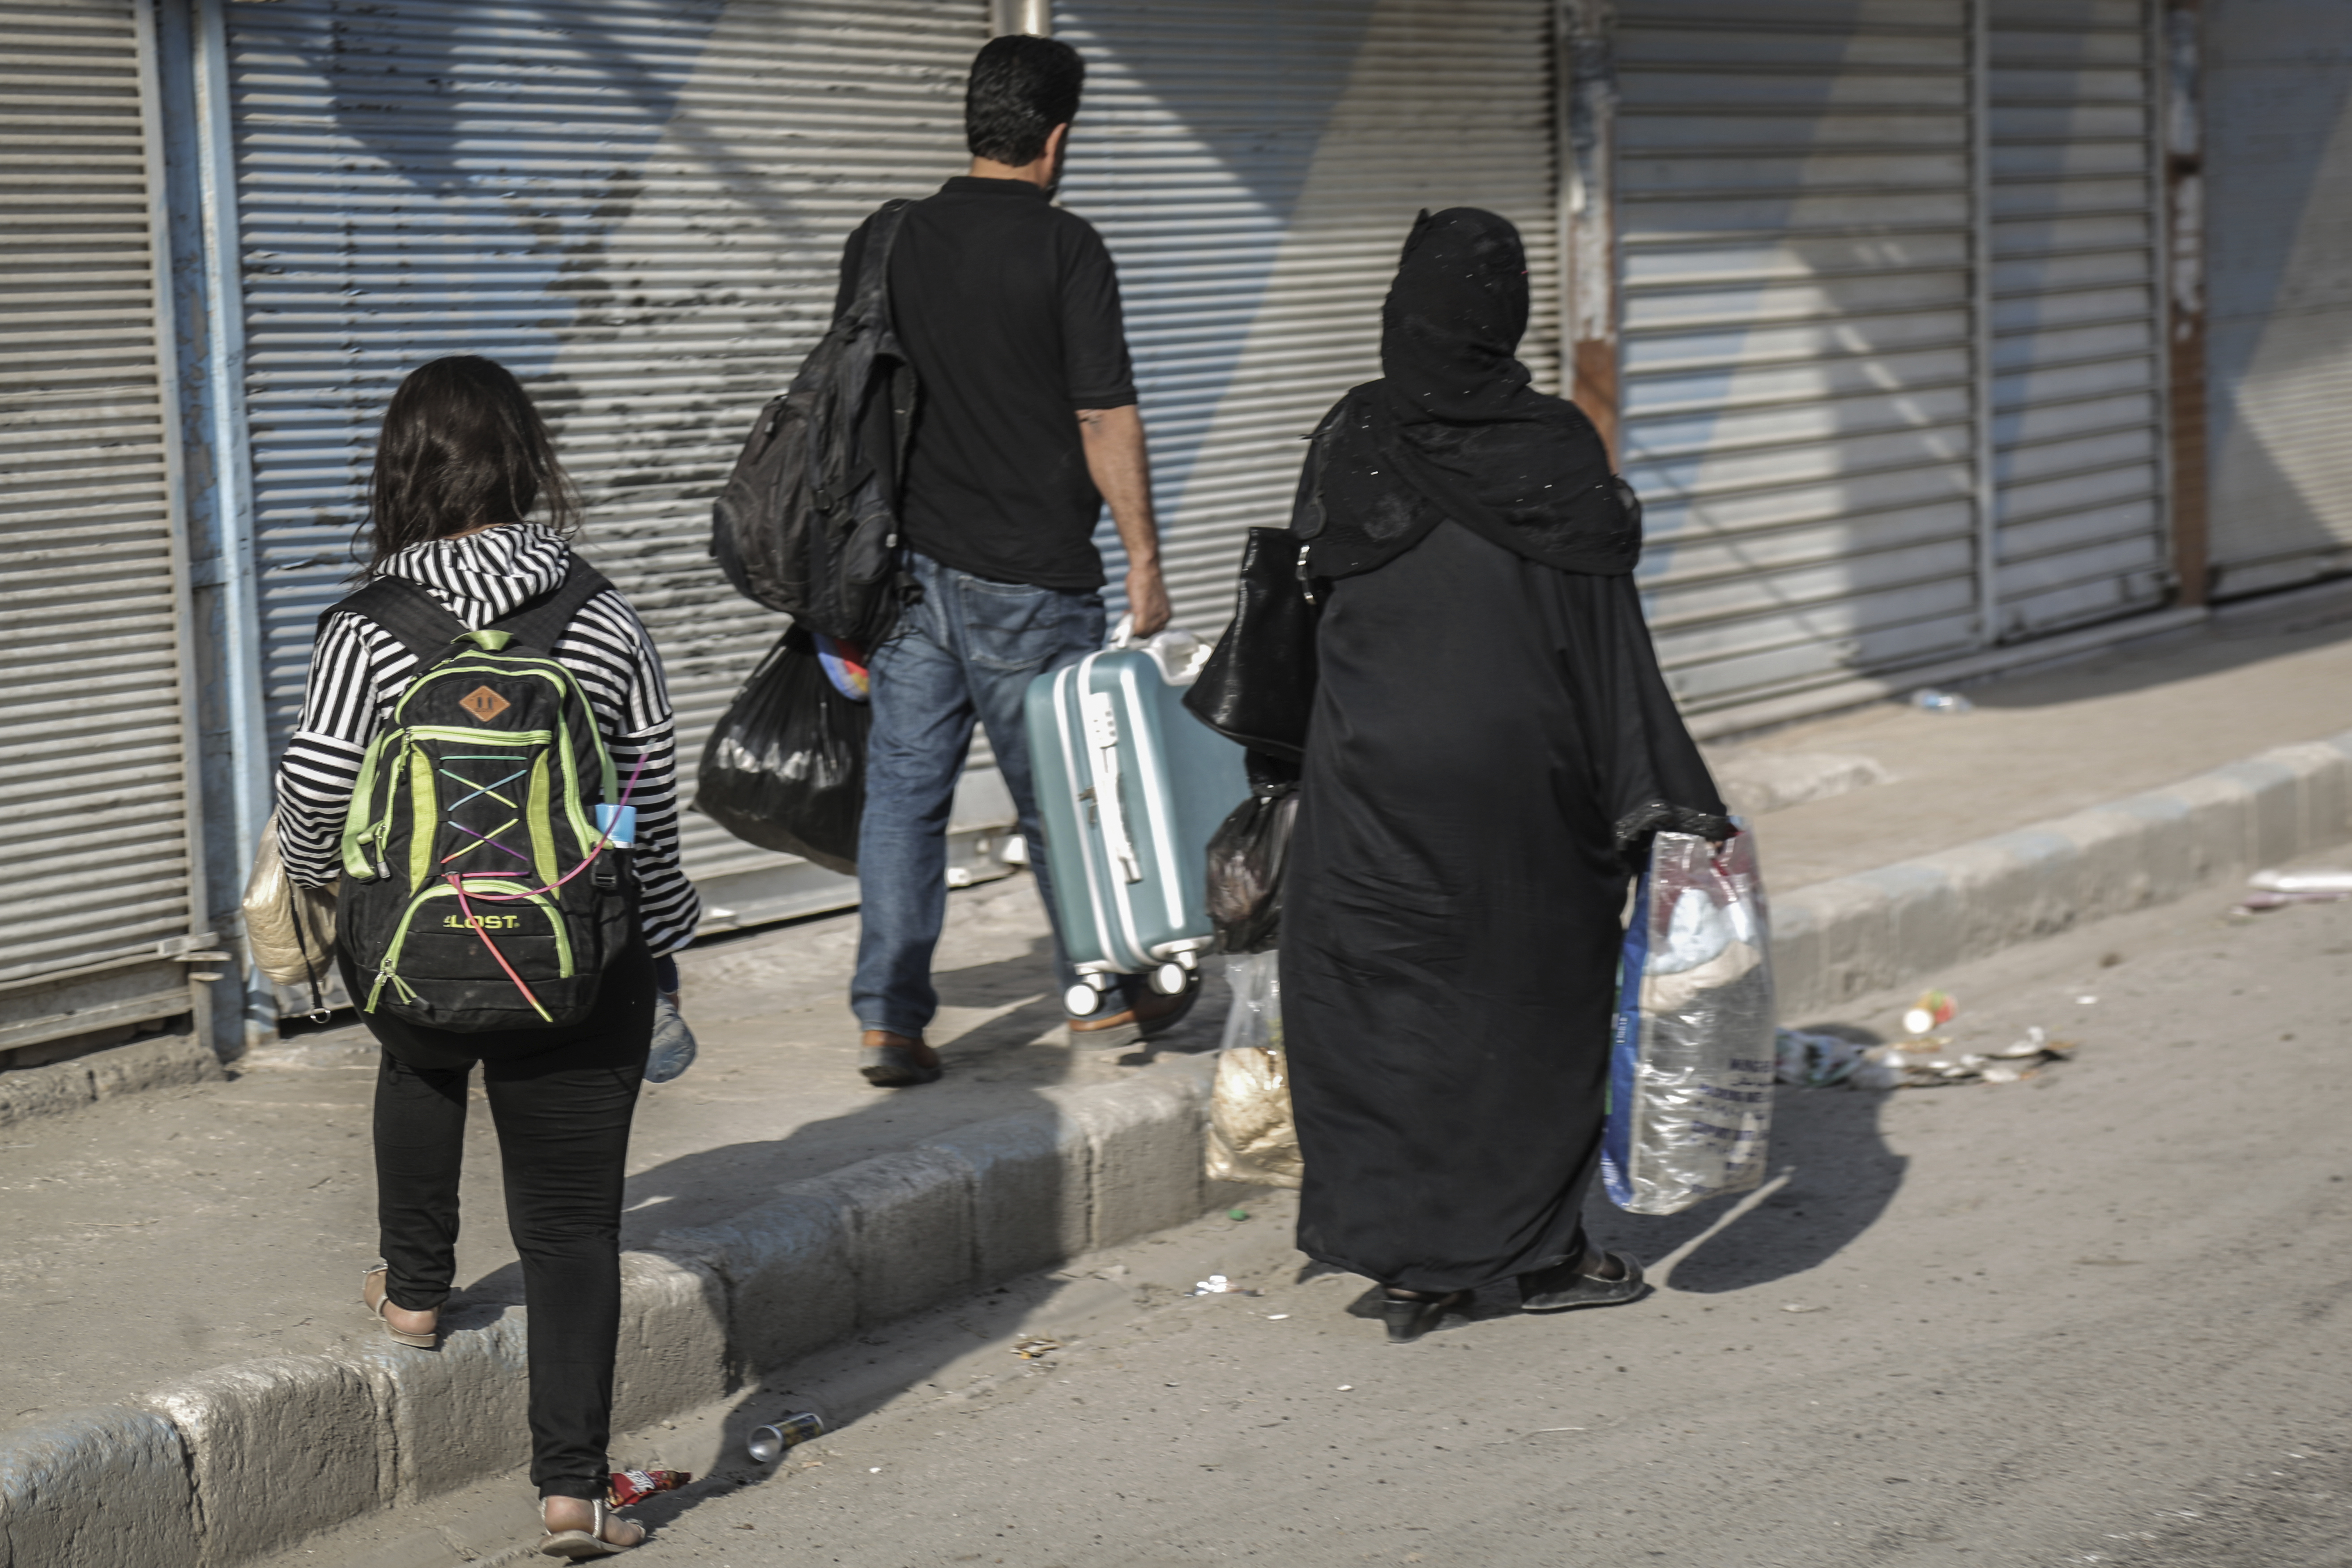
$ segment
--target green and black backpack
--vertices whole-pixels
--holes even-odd
[[[416,584],[383,577],[328,610],[356,613],[394,635],[417,657],[418,670],[365,755],[342,837],[338,937],[352,965],[360,1011],[461,1033],[577,1025],[592,1014],[604,968],[635,939],[636,890],[626,851],[605,838],[597,805],[625,804],[594,714],[577,679],[551,652],[574,614],[610,584],[575,557],[565,581],[549,595],[484,629],[471,630]]]

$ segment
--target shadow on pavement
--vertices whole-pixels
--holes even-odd
[[[2242,605],[2246,614],[2049,669],[1964,687],[1965,693],[1981,709],[2023,710],[2123,696],[2228,671],[2341,642],[2352,629],[2352,592],[2342,596],[2263,612],[2257,600]]]
[[[1728,1224],[1723,1223],[1749,1195],[1719,1198],[1673,1216],[1648,1216],[1623,1213],[1598,1194],[1588,1206],[1588,1226],[1597,1246],[1628,1252],[1652,1265],[1697,1238],[1705,1237],[1668,1271],[1672,1289],[1685,1293],[1720,1295],[1804,1274],[1832,1258],[1877,1222],[1902,1184],[1909,1161],[1887,1148],[1879,1124],[1887,1094],[1833,1088],[1808,1089],[1783,1086],[1778,1090],[1766,1184],[1782,1184]]]
[[[1181,1025],[1150,1043],[1118,1039],[1067,1047],[1058,1038],[1063,1015],[1052,975],[1049,940],[1039,935],[1024,954],[940,973],[934,977],[943,1009],[995,1012],[940,1046],[950,1072],[940,1083],[898,1090],[875,1089],[846,1113],[807,1121],[774,1140],[736,1141],[662,1162],[629,1177],[622,1237],[625,1249],[651,1248],[663,1232],[720,1222],[767,1201],[790,1182],[898,1150],[977,1121],[1057,1107],[1051,1088],[1123,1081],[1153,1057],[1214,1048],[1230,996],[1213,963],[1198,1003]],[[748,1457],[752,1430],[810,1405],[783,1384],[824,1367],[822,1413],[836,1430],[931,1378],[988,1340],[1018,1331],[1024,1318],[1067,1289],[1069,1280],[1043,1271],[1009,1281],[974,1280],[970,1303],[954,1302],[956,1330],[910,1343],[892,1334],[890,1350],[873,1349],[871,1375],[844,1374],[892,1325],[866,1325],[808,1358],[772,1367],[741,1366],[705,1470],[688,1491],[650,1500],[632,1514],[652,1527],[672,1522],[709,1499],[782,1477],[793,1464],[761,1465]],[[523,1305],[520,1265],[509,1262],[459,1293],[465,1303]],[[847,1072],[846,1058],[835,1052],[826,1071]],[[477,1215],[491,1192],[471,1189]]]

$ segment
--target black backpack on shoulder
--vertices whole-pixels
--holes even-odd
[[[610,584],[575,557],[564,582],[546,596],[486,628],[471,629],[416,584],[383,577],[328,610],[357,613],[395,637],[417,658],[418,668],[365,753],[342,833],[337,927],[360,1011],[454,1032],[571,1026],[593,1016],[605,968],[636,938],[636,885],[627,851],[609,840],[600,806],[619,807],[626,795],[583,689],[551,652],[572,616]]]
[[[766,404],[714,506],[711,553],[736,589],[760,605],[788,614],[806,629],[871,649],[889,632],[897,613],[898,481],[915,412],[919,386],[892,328],[887,289],[888,258],[908,200],[887,203],[870,221],[856,294],[807,358],[786,394]]]

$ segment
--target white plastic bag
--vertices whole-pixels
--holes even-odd
[[[1217,1064],[1207,1149],[1206,1171],[1210,1179],[1289,1187],[1300,1186],[1302,1169],[1291,1103],[1283,1039],[1276,949],[1234,960],[1227,970],[1234,997]]]
[[[1719,847],[1695,835],[1658,833],[1624,938],[1602,1156],[1603,1179],[1611,1199],[1632,1213],[1674,1214],[1711,1197],[1754,1188],[1763,1178],[1776,1067],[1775,1026],[1767,909],[1750,835],[1742,830]]]

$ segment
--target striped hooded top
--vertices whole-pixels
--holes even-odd
[[[658,656],[643,623],[619,592],[605,592],[583,605],[551,651],[580,680],[621,777],[644,764],[630,801],[638,808],[635,864],[642,889],[641,919],[648,946],[656,956],[677,950],[691,939],[699,918],[699,899],[679,865],[673,715]],[[307,886],[331,886],[340,873],[340,840],[364,754],[418,667],[399,639],[362,617],[346,613],[329,616],[314,648],[303,710],[276,775],[279,849],[289,876]],[[536,524],[517,522],[459,538],[423,542],[386,558],[379,572],[418,584],[469,627],[483,627],[551,591],[565,578],[572,553],[561,539]]]

